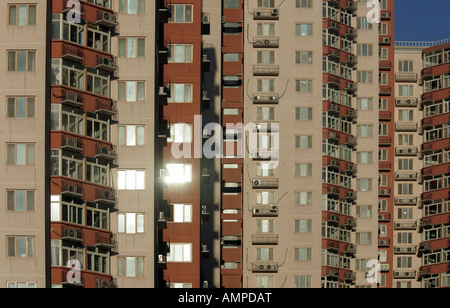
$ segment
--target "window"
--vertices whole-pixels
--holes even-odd
[[[190,243],[171,243],[170,246],[170,252],[167,253],[167,262],[192,262],[192,244]]]
[[[308,205],[312,204],[312,192],[295,192],[295,204],[300,205]]]
[[[120,0],[119,7],[119,12],[125,14],[145,14],[145,9],[146,11],[145,5],[146,1],[144,0]]]
[[[296,107],[295,112],[295,114],[296,120],[300,120],[304,121],[308,120],[312,120],[312,108],[310,107]]]
[[[170,89],[170,95],[168,98],[168,102],[171,103],[192,103],[192,84],[171,84],[169,85]]]
[[[51,62],[52,68],[52,74],[51,79],[52,85],[62,85],[85,91],[85,68],[80,64],[56,58],[52,58]]]
[[[121,190],[140,190],[145,189],[145,170],[118,170],[118,189]]]
[[[397,257],[397,267],[400,268],[411,268],[412,266],[412,258],[410,257]]]
[[[171,212],[171,216],[169,220],[168,218],[168,221],[176,223],[188,223],[192,222],[192,204],[188,204],[177,203],[173,204],[170,204]]]
[[[275,4],[275,0],[258,0],[258,8],[274,8]]]
[[[93,159],[89,157],[87,157],[86,172],[86,180],[90,182],[106,186],[109,186],[109,172],[110,170],[108,165],[105,165],[100,163],[95,159]]]
[[[257,26],[257,35],[260,36],[274,36],[275,34],[275,24],[273,23],[266,22],[264,23],[258,23]]]
[[[145,82],[133,81],[129,81],[125,82],[118,82],[118,100],[124,102],[141,102],[145,100]]]
[[[100,248],[98,248],[88,247],[87,252],[87,264],[86,269],[90,271],[107,274],[110,274],[109,269],[109,253],[108,253],[104,250]]]
[[[397,243],[400,244],[411,244],[412,242],[412,235],[414,235],[410,232],[400,232],[398,233],[397,234]]]
[[[388,134],[388,125],[386,124],[379,124],[379,136],[387,136]]]
[[[182,143],[188,143],[192,142],[192,126],[191,124],[179,123],[173,123],[175,124],[170,124],[170,137],[167,138],[167,142]]]
[[[361,18],[357,18],[357,29],[364,30],[371,30],[372,28],[372,23],[369,23],[367,19],[367,17],[359,17]]]
[[[296,82],[296,92],[301,92],[305,93],[308,92],[312,92],[312,85],[313,83],[311,79],[297,79]]]
[[[265,275],[257,275],[256,278],[256,287],[259,288],[273,288],[273,276]]]
[[[398,137],[398,145],[403,146],[409,146],[413,145],[413,135],[411,134],[399,134]]]
[[[356,235],[356,244],[361,245],[371,245],[372,241],[372,232],[357,232]]]
[[[167,45],[168,53],[168,62],[171,63],[191,63],[192,61],[192,55],[193,45],[191,44],[169,44]]]
[[[62,200],[61,195],[51,195],[51,221],[63,221],[75,224],[82,225],[84,224],[84,215],[85,207],[83,203],[77,200],[71,200],[70,202],[66,200]]]
[[[87,91],[96,94],[101,95],[106,97],[110,97],[110,92],[109,88],[110,84],[110,76],[108,72],[101,70],[89,67],[87,69]]]
[[[257,91],[260,92],[274,92],[275,90],[275,79],[263,78],[265,79],[257,79]]]
[[[22,119],[27,118],[34,118],[35,114],[35,97],[7,97],[7,117],[10,118]]]
[[[310,233],[312,228],[312,221],[310,220],[295,220],[294,223],[294,232],[299,233]]]
[[[176,4],[172,5],[168,5],[169,14],[169,20],[168,18],[169,23],[191,23],[193,20],[192,13],[193,15],[193,5],[187,4]]]
[[[397,218],[400,219],[413,219],[413,215],[412,208],[398,208],[397,211]]]
[[[126,126],[120,125],[122,126],[118,126],[118,144],[120,145],[133,146],[139,146],[144,145],[145,141],[145,128],[144,126],[134,125],[124,125]]]
[[[100,209],[98,205],[88,203],[86,213],[86,226],[105,230],[109,230],[109,211],[101,208]]]
[[[36,283],[32,282],[8,282],[7,284],[7,288],[36,288]]]
[[[54,151],[52,148],[51,153],[51,175],[60,176],[64,176],[69,177],[80,180],[84,180],[84,156],[81,154],[72,153],[56,149]]]
[[[296,51],[296,64],[312,64],[313,62],[313,52],[311,51]]]
[[[312,8],[312,0],[296,0],[296,8]]]
[[[32,50],[7,50],[8,58],[8,72],[32,72],[36,71],[36,51]]]
[[[398,169],[401,170],[413,170],[413,159],[399,159],[398,162]]]
[[[264,50],[266,51],[257,51],[257,63],[260,64],[274,64],[275,62],[275,51],[270,51]]]
[[[239,62],[240,56],[240,54],[238,53],[224,53],[223,56],[223,61],[226,62]]]
[[[357,159],[357,163],[366,164],[371,164],[372,162],[372,152],[357,152],[356,155]]]
[[[294,260],[297,261],[311,261],[312,259],[312,248],[294,248]]]
[[[35,236],[7,236],[7,256],[10,257],[26,258],[35,257]]]
[[[360,83],[372,83],[373,81],[373,72],[371,71],[357,71],[357,82]]]
[[[274,204],[274,192],[269,192],[266,191],[262,192],[257,192],[257,204],[259,205],[263,204],[266,205],[270,204]]]
[[[192,180],[192,164],[174,163],[172,164],[166,164],[167,172],[165,175],[165,179],[166,183],[178,183],[178,184],[191,182]]]
[[[144,270],[145,258],[143,257],[119,257],[118,260],[118,276],[121,277],[144,277],[145,274]]]
[[[170,288],[192,288],[192,283],[169,283],[168,286]]]
[[[235,9],[239,8],[239,2],[241,1],[235,0],[226,0],[225,3],[225,4],[224,8],[227,9]]]
[[[312,176],[312,164],[302,163],[300,163],[295,164],[295,176],[300,177],[298,176],[304,177],[309,176],[307,177]]]
[[[413,96],[413,86],[411,85],[399,85],[398,88],[398,96]]]
[[[257,164],[257,176],[272,176],[274,175],[274,171],[273,164],[267,163],[261,163]]]
[[[356,217],[361,218],[371,218],[372,216],[372,206],[370,205],[360,205],[356,206]]]
[[[360,137],[372,137],[373,135],[373,125],[361,124],[362,125],[357,125],[357,136]]]
[[[145,39],[143,38],[127,37],[129,38],[119,38],[119,57],[134,58],[141,57],[145,57]]]
[[[296,36],[312,36],[312,24],[303,23],[301,24],[296,24]]]
[[[413,70],[413,61],[404,60],[400,60],[399,62],[398,60],[398,68],[400,72],[412,72]]]
[[[35,165],[35,144],[24,144],[18,143],[16,144],[7,144],[7,165]]]
[[[110,127],[109,122],[110,120],[108,116],[99,114],[88,114],[87,119],[87,126],[86,135],[89,137],[102,140],[105,141],[109,141],[109,131]]]
[[[28,25],[36,25],[36,5],[32,4],[8,4],[9,20],[9,25],[27,26]]]
[[[7,210],[10,211],[22,212],[29,211],[35,211],[35,191],[21,190],[6,190],[7,200]]]
[[[303,149],[312,148],[312,136],[295,136],[295,147],[298,149]]]
[[[273,107],[257,107],[257,119],[260,120],[274,120],[275,116],[274,118],[275,108]]]
[[[413,184],[408,184],[402,183],[404,184],[398,184],[398,194],[403,195],[409,195],[413,194]]]
[[[274,248],[263,247],[261,248],[256,248],[256,260],[261,261],[273,261],[274,257]]]
[[[372,189],[372,179],[368,178],[362,178],[356,180],[356,190],[361,191],[371,191]]]
[[[306,276],[303,275],[299,276],[294,276],[294,288],[311,288],[311,276]]]
[[[100,27],[97,29],[90,27],[89,26],[88,31],[87,46],[107,53],[111,53],[110,50],[110,35],[111,37],[109,30],[105,30],[104,28]]]
[[[274,220],[258,220],[256,221],[257,225],[257,233],[273,233],[274,231]]]
[[[134,213],[120,213],[122,214],[118,214],[118,232],[121,233],[133,234],[140,233],[144,233],[144,222],[145,216],[144,214]]]

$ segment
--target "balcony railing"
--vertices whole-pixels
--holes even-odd
[[[418,80],[418,74],[416,73],[396,73],[395,76],[395,81],[398,82],[417,82]]]
[[[115,235],[104,235],[97,233],[95,237],[95,244],[96,246],[108,249],[112,249],[117,248],[117,242],[115,238]]]
[[[117,109],[117,105],[116,101],[114,101],[103,99],[96,99],[95,106],[96,112],[99,113],[111,116],[116,115],[117,115],[118,111]]]
[[[82,197],[84,194],[84,190],[81,184],[77,182],[68,180],[63,180],[61,184],[61,194],[64,195],[72,197]]]
[[[113,160],[117,159],[118,155],[117,154],[117,146],[101,144],[97,143],[96,146],[96,157],[108,160]]]
[[[70,61],[82,63],[84,59],[84,56],[83,49],[79,47],[68,44],[63,44],[62,47],[62,58]]]
[[[112,72],[118,69],[117,62],[117,57],[114,57],[112,58],[101,55],[97,55],[96,62],[96,68],[100,69],[105,71]]]
[[[116,192],[114,189],[110,188],[96,188],[95,193],[95,200],[96,202],[105,204],[112,205],[116,203]]]
[[[77,228],[71,227],[72,228],[66,227],[62,227],[61,230],[61,239],[74,242],[83,242],[84,238],[84,233],[83,233],[81,228]]]
[[[279,74],[279,66],[277,65],[254,65],[253,68],[253,75],[256,76],[278,76]]]
[[[417,131],[418,127],[418,124],[415,122],[396,122],[395,125],[395,130],[398,131],[404,132],[405,131],[410,132]]]
[[[418,99],[416,98],[412,98],[413,97],[409,98],[397,98],[395,102],[397,108],[398,107],[417,107],[418,103]]]
[[[76,138],[76,137],[62,135],[61,138],[61,149],[65,149],[77,152],[79,152],[83,151],[83,147],[84,147],[83,143],[80,138]]]
[[[77,107],[82,108],[84,105],[84,99],[82,95],[82,94],[76,92],[70,91],[64,89],[62,90],[61,91],[61,103],[64,104],[74,107]]]

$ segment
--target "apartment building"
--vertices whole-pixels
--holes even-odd
[[[0,5],[6,25],[1,26],[4,74],[0,89],[6,107],[0,111],[0,145],[5,147],[0,187],[5,209],[0,216],[0,244],[7,249],[0,256],[0,287],[171,288],[422,288],[450,286],[448,262],[449,131],[450,43],[394,43],[394,0],[381,0],[380,23],[370,23],[366,1],[340,0],[249,0],[202,1],[198,0],[85,0],[71,8],[68,0],[46,1],[48,5],[15,0]],[[366,279],[374,259],[381,262],[379,283]]]

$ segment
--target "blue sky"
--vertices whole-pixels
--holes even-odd
[[[450,0],[395,0],[395,41],[435,41],[443,39],[450,38],[450,25],[449,21],[450,17]]]

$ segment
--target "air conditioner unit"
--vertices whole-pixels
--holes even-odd
[[[395,228],[401,228],[402,224],[400,223],[396,223],[395,226]]]
[[[383,189],[381,189],[380,192],[381,195],[384,195],[388,193],[388,191]]]
[[[74,238],[78,238],[78,231],[73,229],[66,229],[66,236]]]
[[[279,211],[278,210],[278,206],[276,205],[271,205],[270,207],[270,211],[273,212]]]
[[[382,13],[382,17],[385,18],[390,18],[390,14],[388,13]]]
[[[103,20],[107,21],[116,22],[116,19],[114,15],[109,12],[102,12],[101,16]]]
[[[202,286],[202,288],[208,288],[209,284],[208,281],[204,280],[206,281],[203,281]]]
[[[71,101],[78,102],[79,100],[79,95],[77,93],[71,92],[65,92],[65,99]]]
[[[105,199],[114,199],[115,197],[114,191],[107,189],[103,189],[101,193],[102,198]]]
[[[261,99],[261,97],[259,96],[255,96],[254,95],[253,100],[257,101]]]
[[[406,102],[407,104],[411,104],[413,102],[411,100],[407,100]]]
[[[256,13],[255,11],[255,16],[260,17],[261,15],[261,11],[257,11]]]
[[[260,213],[260,209],[256,208],[254,208],[253,211],[254,214],[259,214]]]
[[[271,14],[273,16],[277,16],[279,14],[279,10],[277,9],[272,9]]]
[[[385,43],[390,43],[390,38],[388,37],[384,37],[382,41]]]
[[[387,243],[387,241],[385,240],[379,240],[379,245],[386,245]]]

